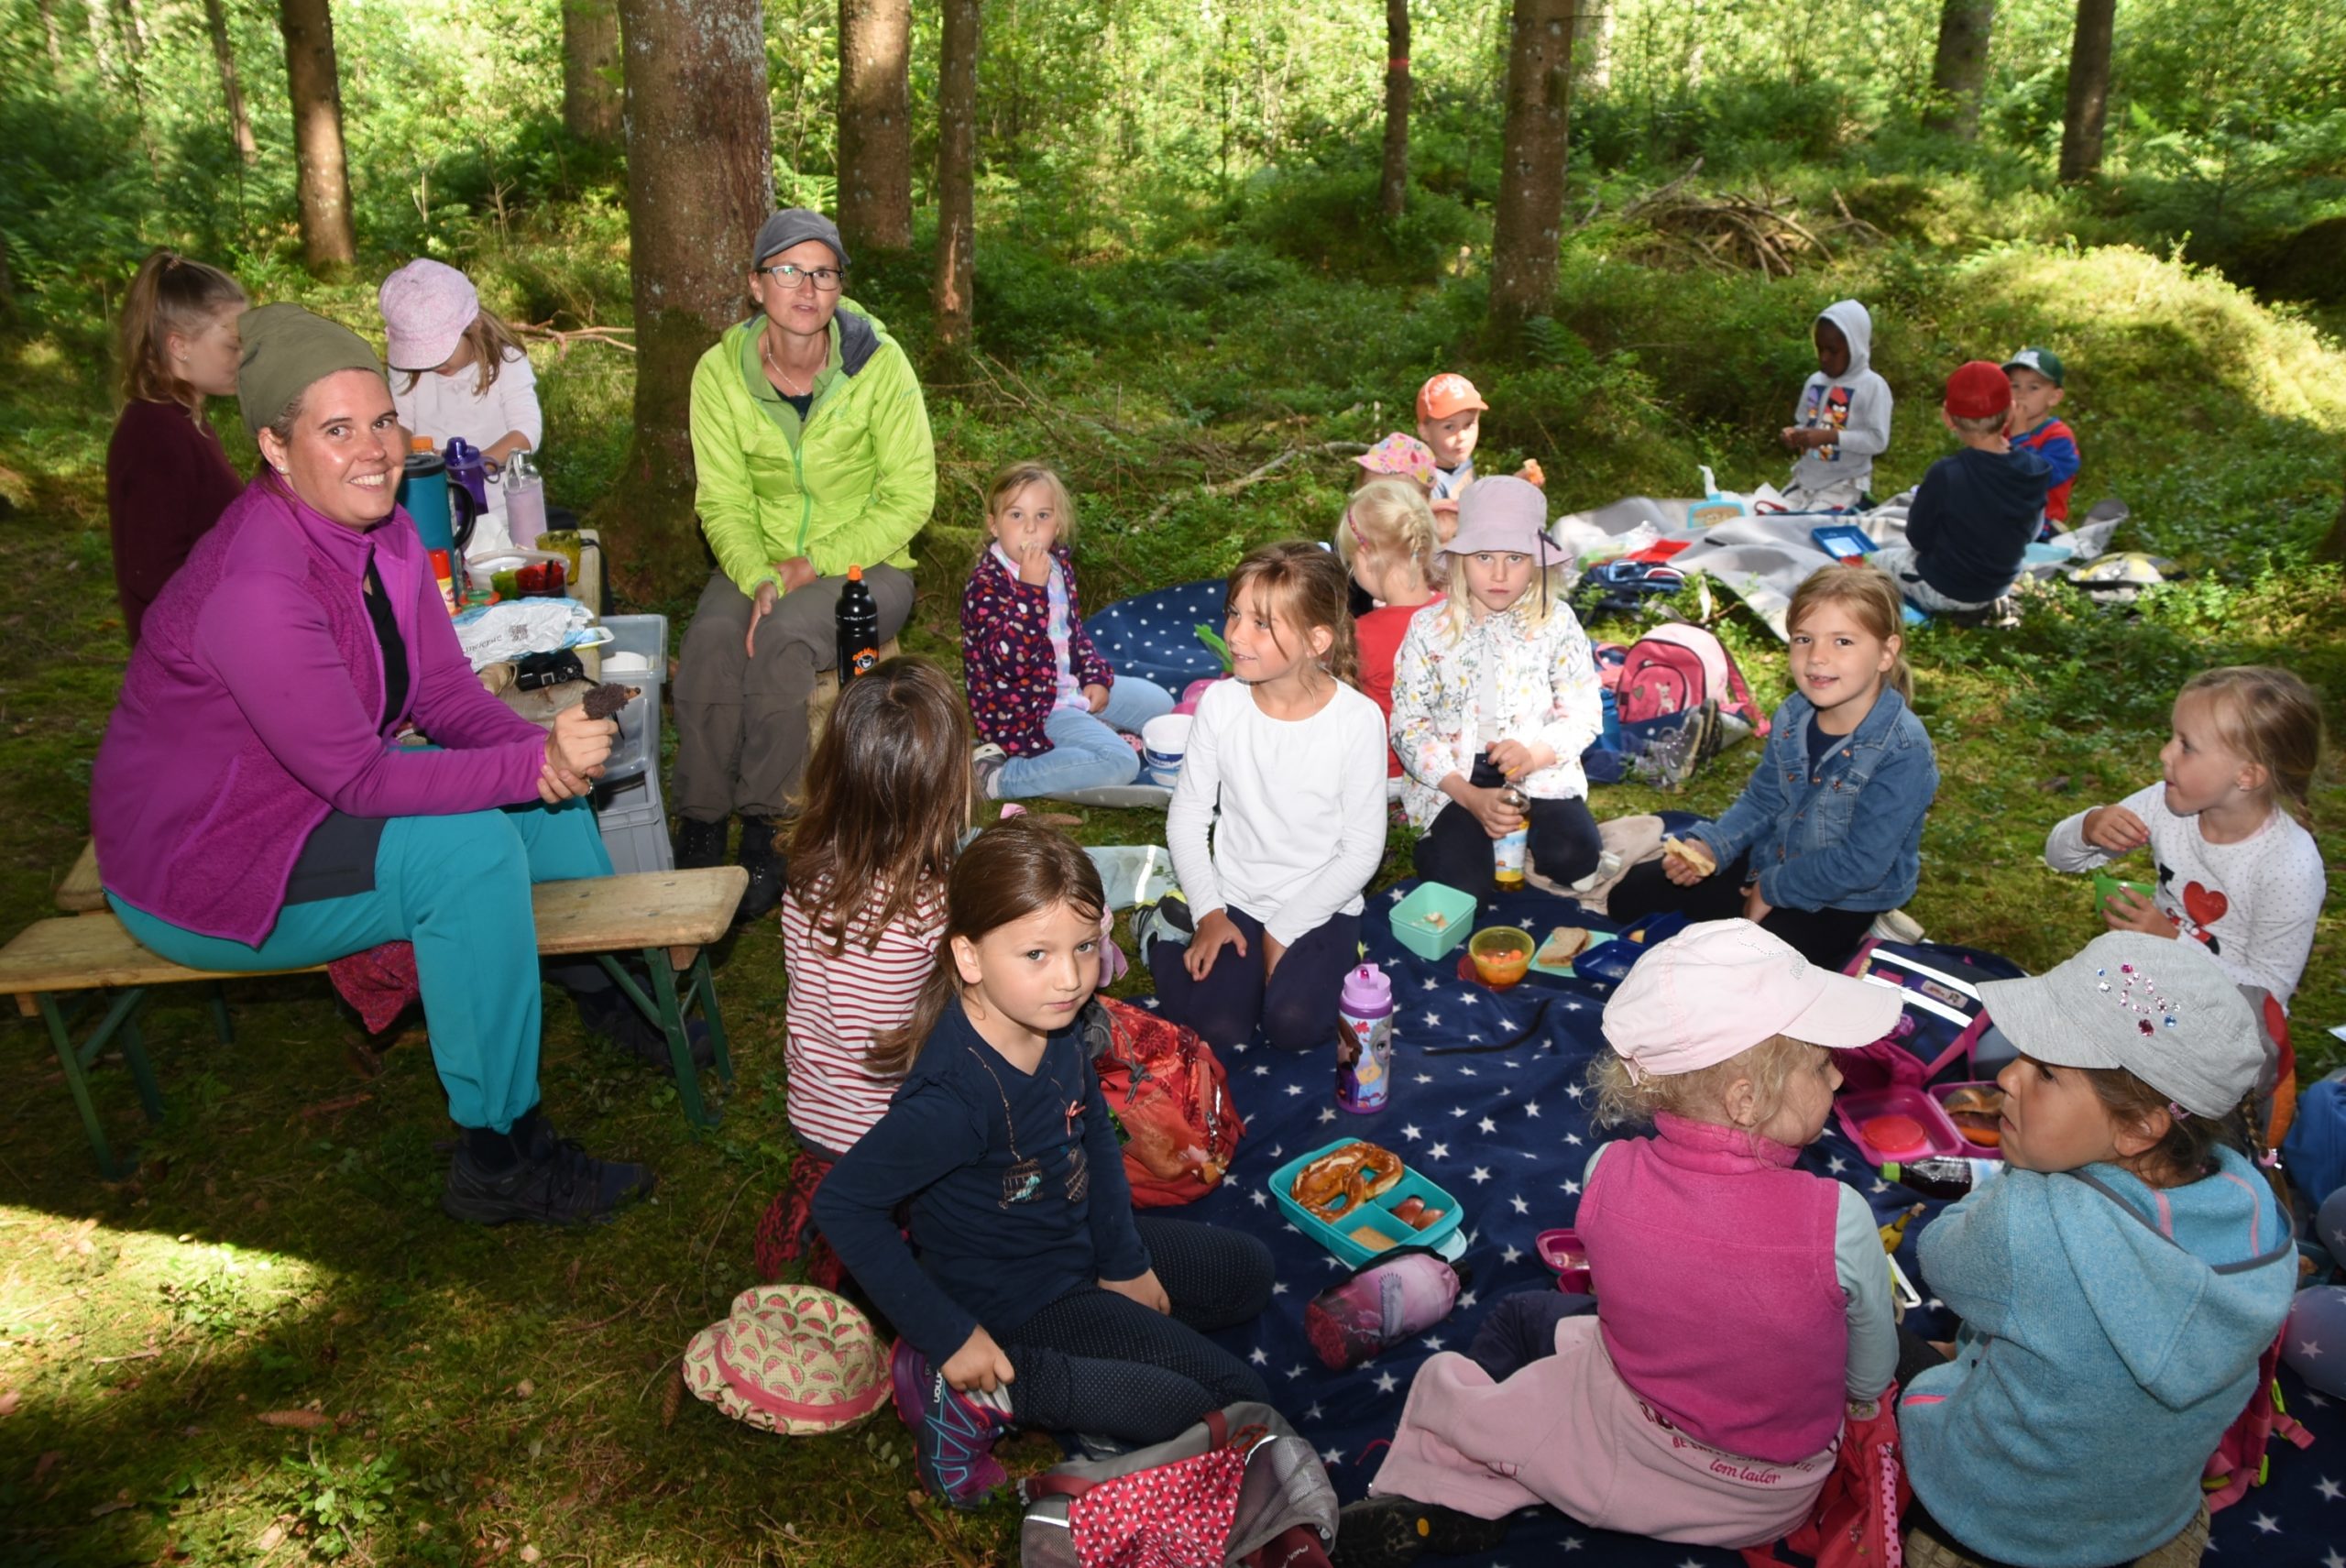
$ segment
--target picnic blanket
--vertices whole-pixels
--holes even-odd
[[[1220,658],[1199,639],[1194,629],[1202,623],[1219,634],[1224,617],[1225,579],[1211,579],[1177,585],[1113,602],[1088,613],[1083,623],[1099,652],[1119,674],[1135,675],[1157,683],[1178,698],[1191,681],[1218,677],[1224,673]]]
[[[1609,540],[1633,535],[1647,543],[1685,542],[1685,547],[1669,558],[1670,566],[1704,575],[1739,598],[1782,639],[1787,633],[1782,619],[1798,584],[1834,559],[1818,547],[1811,532],[1820,524],[1837,523],[1857,527],[1879,546],[1903,543],[1909,492],[1868,511],[1838,514],[1780,513],[1737,517],[1705,529],[1686,526],[1688,500],[1628,498],[1592,510],[1567,514],[1550,526],[1552,538],[1579,557]],[[2067,562],[2092,560],[2130,514],[2121,501],[2099,502],[2075,532],[2059,536],[2060,551],[2040,551],[2028,568],[2034,575],[2048,575]]]
[[[1271,1247],[1278,1273],[1272,1307],[1254,1324],[1216,1337],[1255,1365],[1282,1412],[1320,1453],[1343,1501],[1362,1497],[1393,1431],[1415,1369],[1437,1349],[1463,1350],[1492,1304],[1510,1291],[1554,1288],[1533,1246],[1539,1231],[1573,1223],[1584,1162],[1599,1138],[1584,1108],[1586,1066],[1599,1049],[1603,989],[1583,981],[1494,992],[1458,975],[1464,947],[1431,963],[1399,948],[1387,916],[1411,883],[1371,897],[1362,928],[1367,956],[1391,976],[1397,1004],[1395,1076],[1390,1105],[1374,1115],[1339,1113],[1333,1100],[1333,1051],[1284,1054],[1257,1041],[1223,1058],[1249,1128],[1223,1187],[1178,1213],[1259,1234]],[[1285,1221],[1266,1183],[1277,1165],[1340,1138],[1363,1137],[1390,1148],[1462,1201],[1471,1280],[1451,1316],[1420,1338],[1354,1370],[1332,1372],[1319,1360],[1301,1328],[1304,1305],[1344,1270]],[[2214,1518],[2215,1561],[2277,1568],[2339,1568],[2346,1528],[2346,1418],[2284,1371],[2288,1409],[2318,1434],[2310,1451],[2275,1445],[2269,1482]],[[1486,1568],[1572,1562],[1644,1568],[1741,1568],[1738,1554],[1595,1530],[1546,1508],[1518,1516],[1503,1549],[1486,1556],[1439,1560]],[[1917,1197],[1880,1179],[1834,1124],[1803,1159],[1807,1168],[1858,1185],[1885,1223]],[[1483,905],[1476,925],[1516,924],[1540,936],[1557,923],[1613,928],[1562,900],[1519,893]],[[1915,1237],[1944,1205],[1935,1202],[1910,1226],[1898,1259],[1926,1293],[1914,1256]],[[1906,1325],[1941,1338],[1952,1325],[1929,1301]]]

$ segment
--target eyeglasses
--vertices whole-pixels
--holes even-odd
[[[840,269],[830,268],[804,269],[794,264],[785,263],[757,269],[760,272],[773,279],[784,289],[795,289],[804,281],[810,282],[817,291],[826,292],[836,291],[841,287],[844,274]]]

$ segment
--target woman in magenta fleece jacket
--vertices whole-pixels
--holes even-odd
[[[652,1185],[643,1167],[590,1159],[555,1135],[536,1105],[541,997],[530,883],[611,872],[586,795],[617,729],[573,707],[546,733],[483,691],[462,653],[413,523],[393,502],[400,465],[392,400],[378,360],[356,334],[294,305],[245,312],[237,395],[266,464],[153,603],[97,759],[91,795],[93,834],[108,900],[134,938],[173,962],[217,970],[304,969],[397,939],[412,942],[433,1056],[463,1136],[450,1168],[443,1206],[461,1220],[599,1220]],[[402,749],[392,738],[410,720],[439,749]]]

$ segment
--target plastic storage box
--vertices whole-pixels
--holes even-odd
[[[1436,882],[1424,882],[1392,909],[1390,918],[1394,936],[1406,948],[1421,959],[1436,959],[1471,936],[1478,901],[1472,895]]]
[[[1877,1167],[1891,1161],[1907,1163],[1933,1157],[1979,1157],[1983,1151],[1964,1139],[1942,1109],[1937,1099],[1922,1091],[1903,1086],[1842,1094],[1834,1106],[1840,1124],[1867,1162]],[[1902,1151],[1880,1149],[1859,1130],[1869,1120],[1891,1113],[1911,1117],[1923,1130],[1924,1146]]]
[[[651,667],[645,671],[608,672],[604,678],[641,688],[641,695],[626,706],[619,715],[619,733],[605,778],[598,782],[593,799],[601,834],[618,873],[674,870],[674,857],[661,782],[663,729],[661,697],[667,668],[668,620],[664,615],[608,616],[600,623],[613,632],[612,640],[597,651],[606,659],[617,652],[642,654]]]
[[[1334,1225],[1321,1219],[1295,1201],[1290,1192],[1297,1175],[1313,1161],[1359,1140],[1341,1138],[1283,1164],[1269,1179],[1272,1194],[1282,1211],[1303,1234],[1348,1266],[1358,1267],[1394,1249],[1405,1246],[1426,1246],[1453,1260],[1464,1252],[1458,1201],[1422,1174],[1406,1168],[1400,1180],[1392,1189],[1367,1201],[1357,1215],[1341,1212]],[[1410,1197],[1420,1198],[1428,1208],[1443,1210],[1443,1218],[1420,1231],[1395,1216],[1392,1211]],[[1375,1247],[1354,1239],[1349,1233],[1365,1225],[1388,1240],[1389,1246]]]

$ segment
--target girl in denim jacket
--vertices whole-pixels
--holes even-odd
[[[1832,565],[1814,574],[1797,589],[1788,612],[1790,669],[1798,691],[1777,708],[1766,751],[1741,795],[1717,821],[1701,823],[1668,845],[1663,859],[1634,867],[1609,897],[1609,913],[1624,922],[1661,911],[1682,911],[1696,921],[1742,916],[1762,925],[1820,966],[1837,969],[1847,961],[1880,914],[1901,907],[1917,887],[1921,830],[1938,780],[1930,739],[1908,705],[1912,678],[1902,654],[1901,602],[1891,579],[1870,565]]]

